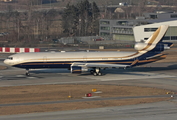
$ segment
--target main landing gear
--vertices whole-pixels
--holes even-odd
[[[29,69],[26,69],[26,76],[30,76]]]
[[[90,73],[94,75],[95,76],[102,76],[102,73],[100,72],[100,68],[95,68],[94,70],[90,70]]]

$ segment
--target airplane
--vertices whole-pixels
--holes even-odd
[[[87,71],[88,71],[95,76],[101,76],[102,74],[101,70],[103,70],[109,68],[124,68],[124,69],[153,62],[163,59],[165,59],[166,55],[161,53],[165,50],[170,48],[173,44],[174,43],[166,42],[162,42],[162,39],[166,32],[168,28],[168,25],[161,25],[149,38],[149,39],[144,42],[140,42],[136,43],[134,47],[137,51],[133,52],[113,51],[115,52],[49,52],[27,53],[19,53],[9,56],[6,60],[5,58],[4,63],[13,67],[21,68],[26,69],[26,75],[28,76],[30,75],[29,70],[31,69],[52,68],[65,68],[69,69],[72,73],[81,73]]]

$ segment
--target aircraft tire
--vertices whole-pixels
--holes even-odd
[[[102,76],[102,73],[100,72],[97,74],[100,76]]]
[[[30,74],[28,73],[26,73],[26,76],[30,76]]]
[[[95,76],[99,75],[95,72],[92,74]]]

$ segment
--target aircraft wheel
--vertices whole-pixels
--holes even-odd
[[[102,76],[102,73],[100,72],[97,74],[100,76]]]
[[[28,73],[26,73],[26,76],[30,76],[30,74]]]
[[[30,76],[29,69],[26,69],[26,76]]]
[[[95,72],[92,74],[95,76],[99,75]]]

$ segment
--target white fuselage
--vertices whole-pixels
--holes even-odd
[[[72,62],[77,61],[77,62],[90,61],[101,61],[118,60],[122,60],[129,59],[133,57],[132,55],[136,53],[137,52],[40,52],[38,53],[19,53],[14,55],[8,56],[13,59],[7,59],[3,62],[5,63],[13,66],[13,65],[30,62],[52,62],[56,61],[61,62],[68,61]]]

